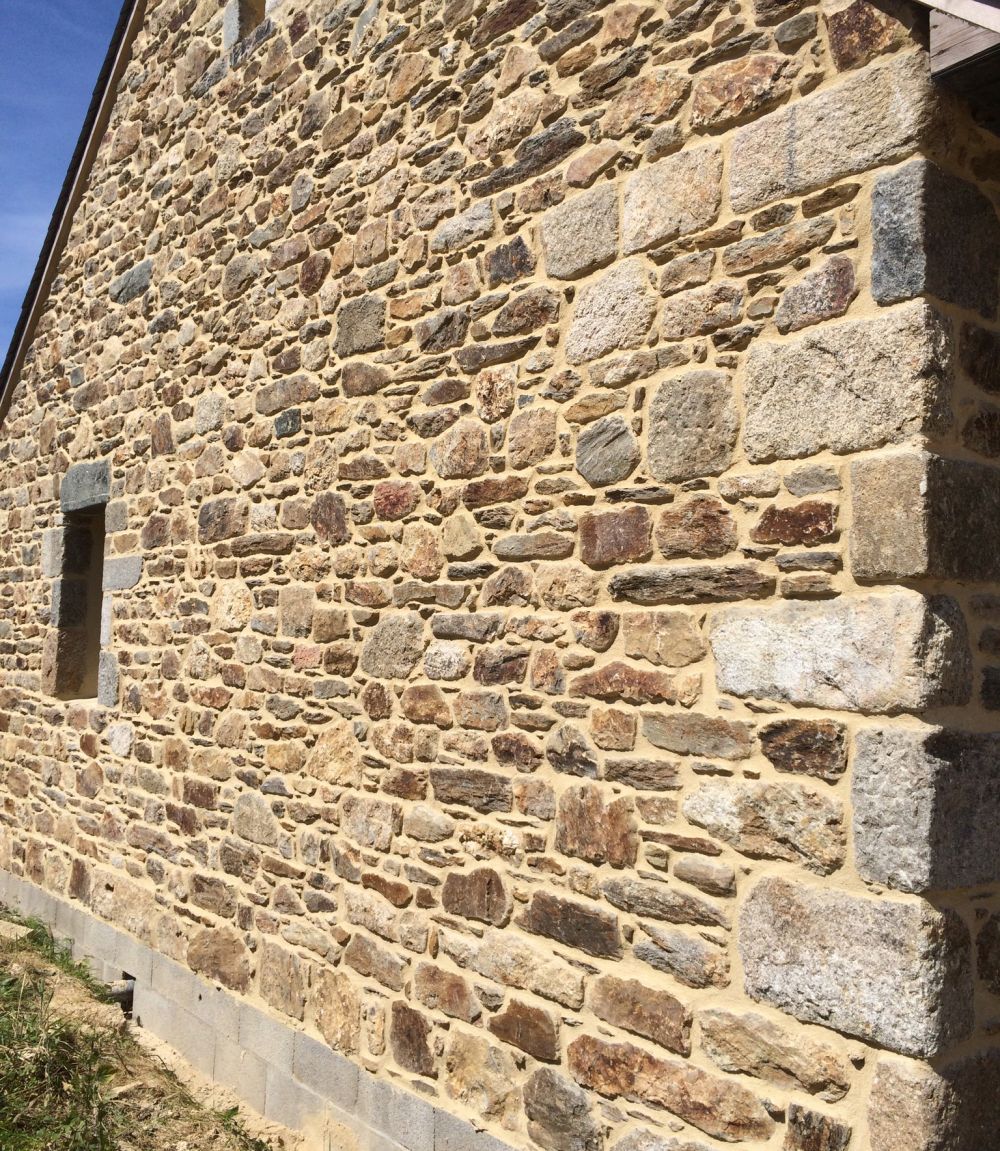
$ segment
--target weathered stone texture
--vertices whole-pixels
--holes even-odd
[[[820,1023],[904,1054],[929,1058],[969,1035],[972,1023],[971,978],[968,935],[960,922],[925,905],[884,901],[802,886],[780,879],[762,879],[751,893],[741,912],[740,943],[747,992],[754,998],[783,1010],[805,1022]],[[909,989],[907,996],[897,993],[903,985]]]
[[[827,448],[840,454],[885,446],[933,429],[941,423],[945,390],[950,373],[950,354],[944,322],[926,305],[920,302],[906,305],[870,321],[850,321],[821,328],[782,344],[755,343],[747,363],[745,446],[751,460],[787,459],[810,455]],[[829,420],[829,412],[837,412],[837,420]]]
[[[390,1150],[459,1151],[466,1117],[482,1130],[466,1143],[563,1151],[715,1151],[727,1144],[819,1151],[903,1151],[878,1107],[897,1107],[880,1047],[931,1056],[945,1085],[914,1148],[955,1151],[937,1132],[960,1099],[981,1147],[989,1062],[960,1090],[941,1051],[968,1034],[970,985],[953,906],[975,936],[977,1029],[962,1059],[991,1031],[1000,967],[993,718],[1000,705],[1000,610],[995,593],[1000,449],[996,144],[960,99],[931,87],[916,14],[864,3],[538,0],[270,1],[258,32],[228,43],[239,3],[148,4],[3,418],[0,445],[0,870],[70,899],[88,951],[105,921],[273,1014],[275,1062],[294,1034],[362,1074],[356,1108]],[[103,579],[89,544],[104,509]],[[271,1075],[266,1110],[285,1106]]]
[[[821,604],[788,603],[775,607],[729,609],[718,616],[711,637],[720,689],[738,696],[785,700],[796,703],[850,710],[891,713],[939,705],[967,703],[971,689],[970,653],[964,623],[955,603],[946,599],[927,599],[914,592],[902,591],[885,596],[847,599]]]
[[[1000,800],[998,785],[1000,738],[992,734],[976,734],[932,728],[914,731],[872,727],[857,734],[852,776],[854,841],[858,869],[865,879],[910,892],[969,887],[1000,880],[1000,846],[994,833]]]

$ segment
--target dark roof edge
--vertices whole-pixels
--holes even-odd
[[[141,24],[146,0],[123,0],[122,9],[103,65],[94,90],[84,123],[45,237],[0,374],[0,425],[6,418],[16,381],[34,334],[34,330],[53,278],[90,168],[110,119],[117,87],[127,64],[132,44]]]

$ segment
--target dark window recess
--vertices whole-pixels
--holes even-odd
[[[52,622],[56,630],[52,688],[53,694],[62,699],[97,698],[101,637],[103,566],[105,543],[105,509],[102,505],[66,514],[63,532],[61,573],[53,585],[52,602]]]
[[[265,0],[238,0],[238,36],[240,40],[251,34],[265,19]]]

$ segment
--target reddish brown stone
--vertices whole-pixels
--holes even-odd
[[[651,989],[637,980],[623,980],[606,974],[592,984],[589,998],[591,1008],[598,1017],[610,1024],[646,1038],[678,1054],[689,1055],[691,1050],[690,1034],[691,1017],[685,1006],[667,991]]]
[[[543,758],[542,751],[529,736],[519,733],[501,733],[492,738],[491,745],[498,763],[504,766],[514,766],[519,772],[530,773],[537,769]]]
[[[401,908],[405,907],[412,901],[413,895],[412,890],[404,883],[390,878],[380,873],[374,872],[370,872],[362,874],[362,886],[368,889],[375,890],[396,907]]]
[[[666,509],[661,513],[656,530],[656,544],[665,558],[689,557],[696,558],[715,558],[725,555],[736,547],[738,536],[732,513],[721,501],[708,496],[699,496]]]
[[[345,396],[351,398],[377,394],[388,382],[390,377],[386,370],[361,359],[344,365],[342,378]]]
[[[760,740],[763,753],[779,771],[809,775],[834,783],[843,775],[847,765],[846,732],[842,725],[830,720],[790,720],[776,721],[760,731]]]
[[[502,927],[510,918],[512,902],[499,874],[492,869],[484,868],[467,873],[451,872],[446,879],[442,895],[442,906],[450,913]]]
[[[432,1030],[430,1022],[420,1013],[403,1002],[396,1001],[391,1005],[390,1044],[394,1058],[399,1066],[409,1071],[432,1078],[437,1078],[436,1062],[428,1041]]]
[[[374,720],[381,720],[391,717],[394,698],[390,688],[386,684],[376,681],[370,681],[361,692],[361,703],[369,717]]]
[[[591,716],[591,731],[595,744],[603,750],[625,751],[630,750],[634,747],[637,728],[636,715],[618,709],[610,708],[608,709],[595,709]]]
[[[886,11],[867,0],[856,0],[846,8],[826,14],[831,54],[839,72],[862,67],[883,54],[903,39],[905,32],[900,22]]]
[[[558,1024],[548,1012],[512,998],[503,1012],[491,1018],[488,1025],[491,1032],[504,1041],[524,1051],[543,1062],[559,1062],[559,1039]]]
[[[705,1133],[727,1141],[766,1140],[774,1130],[775,1124],[757,1097],[740,1084],[712,1076],[687,1063],[658,1058],[630,1044],[609,1042],[585,1034],[573,1041],[568,1048],[569,1071],[577,1082],[609,1097],[623,1097],[633,1102],[664,1108]]]
[[[518,924],[531,932],[542,935],[595,956],[613,958],[620,958],[623,952],[617,916],[600,909],[597,905],[589,905],[561,898],[546,892],[536,892],[528,909],[517,920]]]
[[[470,807],[485,814],[489,811],[510,811],[513,806],[513,796],[510,779],[473,768],[431,768],[430,773],[430,782],[434,788],[434,796],[438,803],[459,803],[465,807]]]
[[[631,703],[683,703],[690,706],[700,694],[699,677],[685,676],[678,677],[667,673],[639,669],[620,661],[616,661],[599,670],[575,677],[570,683],[569,695],[591,697],[609,701],[621,699]]]
[[[637,859],[639,839],[633,801],[627,798],[613,799],[606,803],[604,793],[597,785],[583,784],[568,788],[559,801],[556,825],[556,849],[564,854],[584,859],[598,865],[607,863],[616,868],[632,866]]]
[[[648,559],[651,555],[650,539],[652,526],[648,510],[640,505],[625,510],[603,513],[584,513],[579,522],[581,560],[589,566],[596,568],[605,568],[612,565]]]
[[[249,513],[249,505],[239,499],[223,498],[205,504],[200,508],[198,518],[198,537],[200,544],[212,543],[242,535],[246,530]]]
[[[380,520],[392,521],[401,520],[413,512],[420,500],[420,488],[413,482],[389,480],[376,484],[373,493],[373,503],[376,514]]]
[[[421,684],[406,687],[403,692],[400,700],[403,713],[410,722],[418,724],[432,724],[445,730],[453,725],[451,711],[443,693],[436,685]]]
[[[350,537],[350,529],[348,525],[346,506],[342,497],[330,492],[324,492],[315,497],[310,516],[310,521],[318,539],[336,546],[349,542]]]
[[[520,499],[526,494],[529,481],[528,477],[512,475],[503,477],[476,480],[466,484],[463,491],[463,501],[466,507],[473,510],[497,504],[512,503]]]
[[[526,676],[529,652],[525,649],[518,649],[505,646],[497,646],[477,651],[475,659],[473,674],[476,681],[486,686],[523,682]]]
[[[786,57],[757,54],[748,56],[720,65],[695,85],[692,103],[692,124],[703,129],[717,130],[761,114],[769,109],[790,90],[791,61]]]
[[[414,973],[414,994],[426,1006],[470,1023],[479,1018],[482,1012],[481,1005],[466,980],[461,976],[425,962],[419,964]]]
[[[366,936],[355,933],[344,951],[344,963],[366,977],[374,978],[388,988],[397,991],[402,989],[407,971],[406,961],[380,946]]]
[[[789,1106],[788,1125],[783,1151],[846,1151],[852,1137],[852,1128],[831,1118],[793,1103]]]
[[[306,296],[312,296],[319,290],[328,275],[331,265],[330,257],[324,252],[318,252],[309,256],[302,264],[299,275],[301,292]]]
[[[620,618],[617,613],[598,610],[581,610],[573,613],[571,617],[574,635],[577,641],[592,650],[600,652],[607,651],[613,644],[618,634],[620,623]]]
[[[767,508],[751,532],[751,539],[757,543],[767,544],[804,545],[809,546],[831,538],[835,535],[836,506],[824,501],[808,500],[792,507],[778,508],[773,505]]]

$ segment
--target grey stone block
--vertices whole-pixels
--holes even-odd
[[[925,577],[971,581],[1000,580],[1000,468],[969,461],[946,459],[923,451],[903,450],[856,460],[851,464],[852,520],[850,535],[851,567],[857,579],[897,581],[901,579]]]
[[[43,578],[55,578],[61,575],[63,561],[64,539],[63,529],[50,529],[42,532],[41,549],[41,569]]]
[[[127,530],[128,524],[128,507],[125,500],[117,500],[109,503],[105,510],[105,530],[107,534],[111,534]]]
[[[273,1019],[248,1003],[241,1003],[238,1032],[240,1045],[257,1055],[290,1077],[292,1073],[294,1029]]]
[[[113,302],[120,304],[126,304],[146,293],[151,285],[153,269],[153,262],[150,258],[137,264],[113,280],[109,289],[109,295]]]
[[[61,481],[60,490],[60,505],[63,513],[78,511],[98,507],[107,503],[110,495],[111,476],[110,463],[107,459],[94,462],[77,464],[69,468]]]
[[[886,714],[968,702],[972,685],[971,657],[963,618],[957,603],[946,597],[927,598],[913,591],[901,589],[890,595],[850,596],[822,603],[790,602],[776,605],[731,608],[717,614],[710,638],[716,661],[716,677],[719,690],[740,697],[780,700],[813,706]]]
[[[105,591],[120,590],[127,590],[137,585],[141,578],[143,565],[143,556],[133,556],[117,557],[105,560],[103,572],[103,587]]]
[[[804,1022],[820,1024],[904,1054],[922,1058],[934,1057],[971,1034],[973,1023],[973,985],[968,932],[957,916],[937,911],[925,903],[864,898],[829,889],[812,888],[776,878],[765,878],[749,893],[740,916],[739,943],[747,994],[784,1011]]]
[[[865,879],[909,892],[968,887],[1000,880],[1000,734],[960,732],[936,727],[916,731],[885,727],[862,731],[856,737],[852,782],[854,839],[858,871]]]
[[[435,1151],[511,1151],[511,1146],[483,1131],[479,1131],[470,1123],[441,1108],[435,1108]]]
[[[121,972],[127,972],[136,979],[138,985],[149,986],[152,979],[152,962],[155,954],[152,950],[130,936],[123,933],[119,936],[117,948],[115,954],[115,962]]]
[[[323,1115],[325,1108],[324,1101],[295,1081],[291,1075],[268,1062],[265,1071],[266,1078],[264,1114],[266,1118],[284,1125],[294,1130],[301,1130],[311,1120]]]
[[[361,1122],[383,1133],[409,1151],[434,1151],[434,1106],[428,1102],[393,1084],[365,1073],[360,1076],[356,1115]]]
[[[996,317],[1000,284],[1000,221],[993,203],[973,185],[946,173],[925,159],[919,159],[878,179],[873,190],[872,225],[873,243],[872,294],[878,303],[893,303],[926,293],[990,318]]]
[[[731,203],[735,212],[743,212],[780,198],[797,195],[908,156],[933,122],[934,102],[926,53],[901,54],[841,79],[838,84],[763,117],[734,133],[729,170]]]
[[[265,1110],[267,1064],[256,1055],[243,1049],[238,1043],[224,1037],[217,1036],[216,1041],[213,1079],[237,1093],[246,1104],[261,1116]]]
[[[785,342],[756,341],[747,356],[744,443],[748,457],[755,462],[805,457],[826,449],[842,454],[878,448],[944,427],[952,362],[951,326],[926,303],[918,300],[872,318],[826,324]]]
[[[198,991],[206,985],[187,968],[161,955],[154,954],[151,967],[150,987],[156,992],[177,1005],[192,1009],[197,999]]]
[[[360,1071],[357,1065],[333,1050],[325,1043],[301,1032],[294,1032],[292,1074],[301,1083],[319,1096],[341,1108],[350,1111],[356,1106]]]
[[[113,708],[117,706],[119,694],[119,666],[117,657],[109,651],[101,651],[99,655],[98,670],[98,702],[102,707]]]

